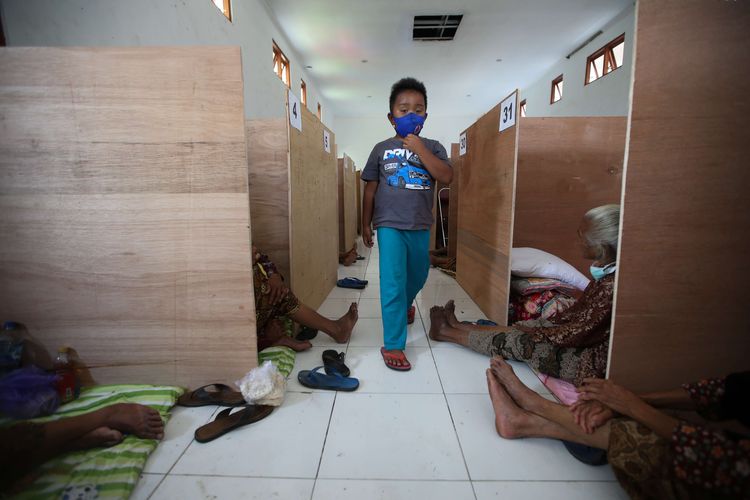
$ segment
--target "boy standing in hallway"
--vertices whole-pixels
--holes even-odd
[[[418,137],[426,118],[427,97],[424,84],[413,78],[403,78],[394,84],[390,94],[388,118],[397,135],[375,145],[360,178],[367,182],[363,195],[362,232],[364,243],[369,247],[373,246],[373,226],[377,232],[380,255],[380,290],[384,343],[381,353],[387,367],[401,371],[411,370],[411,365],[404,353],[407,335],[407,322],[413,322],[414,314],[413,301],[427,279],[429,268],[429,236],[432,223],[433,183],[435,179],[445,184],[451,183],[453,174],[445,149],[438,141]]]

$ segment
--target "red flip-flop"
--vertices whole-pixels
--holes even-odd
[[[409,371],[412,367],[410,363],[403,352],[397,353],[390,352],[385,349],[385,347],[381,347],[381,354],[383,358],[385,365],[389,368],[398,371]],[[402,364],[396,364],[396,362],[400,362]]]

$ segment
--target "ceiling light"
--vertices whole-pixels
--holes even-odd
[[[502,62],[502,60],[503,59],[500,58],[496,59],[496,62]]]
[[[308,69],[312,69],[312,66],[311,65],[307,65],[306,68]]]
[[[369,61],[366,59],[362,59],[361,61],[362,63],[366,63]]]

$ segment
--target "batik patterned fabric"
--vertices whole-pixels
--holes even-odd
[[[268,278],[277,271],[269,273],[269,269],[276,269],[275,265],[265,256],[261,254],[261,258],[253,268],[253,280],[255,300],[256,316],[256,329],[260,337],[268,322],[273,319],[279,319],[285,316],[290,316],[296,313],[300,307],[300,303],[297,297],[289,290],[284,298],[276,304],[272,304],[270,300],[270,287],[268,283]],[[259,266],[262,260],[263,264]]]

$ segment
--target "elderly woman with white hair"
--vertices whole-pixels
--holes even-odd
[[[595,377],[601,378],[605,375],[608,352],[617,255],[620,209],[619,205],[605,205],[590,210],[585,214],[577,232],[582,244],[584,257],[593,261],[591,272],[594,279],[573,306],[548,320],[542,319],[517,322],[509,327],[495,326],[486,327],[461,323],[455,318],[453,300],[442,306],[432,307],[430,312],[431,324],[429,335],[432,340],[450,342],[465,346],[480,353],[525,362],[539,372],[579,385],[584,378]]]

